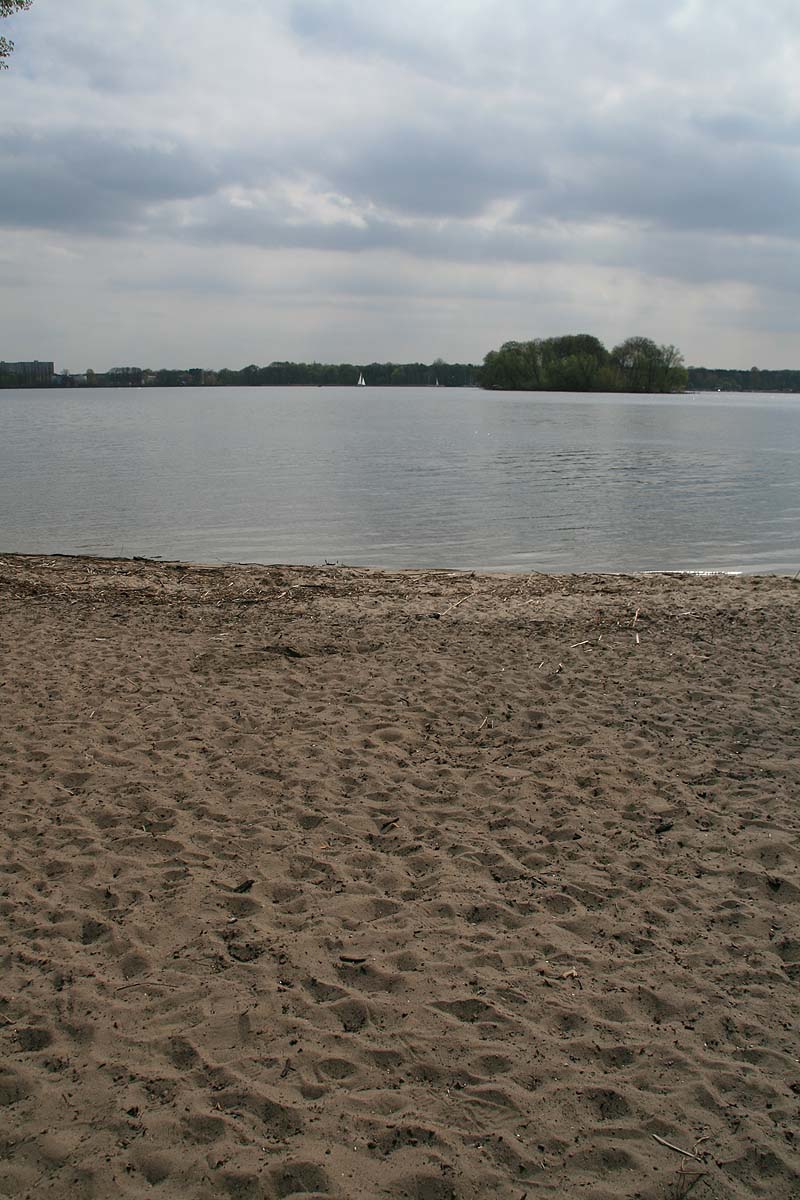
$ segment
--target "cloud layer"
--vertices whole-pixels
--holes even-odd
[[[724,7],[693,0],[572,0],[446,0],[381,7],[366,0],[240,0],[224,7],[202,0],[126,4],[121,0],[36,0],[31,12],[6,23],[18,46],[10,69],[0,80],[0,293],[4,334],[0,357],[63,357],[74,367],[122,361],[219,365],[274,358],[477,358],[504,339],[586,330],[610,342],[635,332],[678,343],[691,361],[730,366],[794,366],[800,236],[800,29],[793,0],[729,0]]]

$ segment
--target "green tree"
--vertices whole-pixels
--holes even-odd
[[[640,337],[629,338],[610,354],[598,339],[588,333],[520,342],[508,342],[487,354],[478,375],[482,387],[504,390],[680,392],[686,388],[687,374],[680,352],[673,346],[658,346],[649,339]]]
[[[546,339],[535,339],[525,342],[507,342],[497,351],[490,351],[479,374],[482,387],[509,390],[563,390],[578,391],[599,390],[598,377],[608,361],[608,352],[598,339],[587,333]]]
[[[17,12],[26,10],[31,7],[32,0],[0,0],[0,18],[5,18],[10,16]],[[14,43],[0,35],[0,70],[8,68],[5,61],[11,53],[13,49]]]
[[[588,391],[597,389],[598,374],[608,360],[608,353],[598,338],[588,334],[578,334],[546,339],[540,343],[540,352],[545,365],[545,376],[542,385],[551,390]]]
[[[621,388],[630,392],[661,393],[681,391],[686,387],[687,375],[682,356],[675,346],[669,345],[659,346],[650,339],[638,336],[629,338],[614,349],[611,354],[611,361],[619,370]]]
[[[667,392],[680,392],[686,389],[688,382],[688,373],[683,356],[675,345],[665,345],[660,347],[662,359],[662,376],[663,390]]]
[[[485,357],[483,366],[480,371],[480,382],[483,387],[502,390],[538,390],[540,386],[540,365],[538,351],[539,342],[534,341],[524,342],[510,341],[503,344],[498,351],[490,351]]]

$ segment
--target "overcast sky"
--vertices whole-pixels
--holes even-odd
[[[75,371],[117,365],[235,367],[279,359],[336,361],[479,360],[502,341],[574,332],[592,332],[610,346],[632,333],[679,345],[690,364],[800,368],[800,2],[794,0],[380,0],[35,0],[31,11],[1,23],[17,48],[0,80],[0,359],[44,358]]]

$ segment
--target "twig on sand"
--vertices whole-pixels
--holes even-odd
[[[657,1135],[653,1134],[652,1137],[660,1144],[686,1157],[697,1161],[701,1161],[700,1156],[693,1152],[678,1146]]]
[[[151,979],[146,979],[119,986],[115,989],[116,993],[133,988],[142,987],[151,987],[164,988],[170,990],[180,990],[179,985],[175,985]]]
[[[402,572],[403,578],[408,579],[425,578],[431,576],[454,575],[461,574],[457,570],[444,568],[429,568],[423,571],[411,572]],[[474,573],[471,573],[467,578],[474,578]]]
[[[439,614],[440,618],[452,611],[464,602],[477,594],[477,590],[464,596]]]
[[[632,627],[635,628],[639,615],[641,609],[637,608],[632,623]]]
[[[489,720],[489,715],[487,714],[484,718],[480,725],[477,727],[477,731],[482,730]]]
[[[581,646],[589,644],[590,639],[586,639],[573,644],[569,648],[577,648]]]

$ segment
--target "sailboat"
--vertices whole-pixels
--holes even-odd
[[[357,386],[362,387],[366,386],[366,382],[364,377],[363,372],[359,372],[359,377],[357,382]]]

